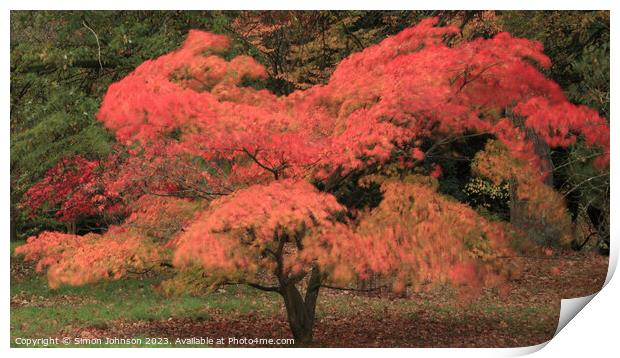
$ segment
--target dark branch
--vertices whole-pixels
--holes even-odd
[[[245,284],[252,287],[263,291],[274,292],[278,292],[280,291],[280,287],[276,286],[265,286],[257,283],[251,282],[242,281],[238,282],[232,281],[227,281],[223,282],[220,282],[219,285],[236,285]]]
[[[278,292],[280,291],[280,287],[276,286],[264,286],[259,284],[246,282],[246,284],[252,287],[263,291],[274,292]]]
[[[387,288],[389,286],[385,285],[379,286],[374,288],[366,289],[361,289],[349,288],[333,286],[329,285],[322,284],[319,286],[325,288],[329,289],[345,291],[366,292],[371,292],[379,290],[383,288]]]
[[[279,168],[272,168],[260,162],[257,157],[258,153],[258,149],[253,155],[251,152],[244,148],[243,151],[245,153],[258,165],[262,168],[270,172],[274,175],[275,179],[278,180],[279,176],[279,170],[280,168],[284,168],[282,164]]]

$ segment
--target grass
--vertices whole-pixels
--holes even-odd
[[[200,320],[208,320],[212,311],[237,315],[253,312],[264,314],[273,314],[281,308],[279,298],[272,293],[266,293],[243,286],[230,286],[213,293],[200,297],[186,295],[167,297],[157,292],[154,288],[162,278],[127,278],[122,280],[101,282],[96,284],[83,286],[62,286],[57,289],[51,289],[47,284],[45,275],[31,273],[18,280],[12,277],[10,291],[12,299],[10,322],[11,330],[11,345],[15,346],[15,337],[27,338],[54,337],[64,334],[70,334],[72,330],[82,327],[106,328],[110,323],[118,320],[133,321],[155,321],[173,318],[190,318]],[[11,242],[11,253],[22,243]]]
[[[150,320],[163,320],[171,318],[209,319],[209,313],[214,311],[244,314],[251,312],[263,312],[272,313],[279,302],[268,294],[241,286],[229,287],[223,292],[217,292],[201,297],[184,296],[176,297],[165,297],[154,290],[153,286],[158,283],[159,279],[142,279],[136,278],[113,281],[78,287],[63,286],[54,290],[48,287],[43,276],[35,276],[30,279],[11,284],[11,297],[25,298],[25,305],[11,308],[11,333],[13,337],[26,337],[53,336],[60,332],[69,330],[74,327],[85,326],[106,327],[109,322],[122,319],[127,321]]]
[[[191,335],[205,323],[218,332],[228,330],[231,335],[246,334],[259,325],[262,332],[284,335],[288,334],[283,303],[280,295],[261,291],[245,286],[227,286],[214,292],[200,296],[187,295],[168,297],[155,290],[162,278],[144,278],[136,277],[77,287],[63,286],[57,289],[49,289],[44,275],[35,273],[18,259],[11,259],[11,346],[16,347],[15,338],[79,337],[81,332],[119,332],[110,329],[126,323],[129,336],[142,339],[138,346],[157,347],[175,345],[146,344],[147,335],[155,331],[144,328],[164,327],[169,337],[178,333],[177,329]],[[429,292],[415,294],[409,298],[366,296],[340,291],[322,290],[317,307],[317,339],[330,346],[347,345],[355,346],[356,339],[374,336],[378,331],[386,339],[394,332],[406,332],[396,341],[383,341],[388,346],[397,346],[403,342],[421,346],[444,346],[459,345],[484,346],[523,345],[520,343],[539,343],[551,338],[559,312],[559,302],[554,295],[558,289],[549,284],[548,277],[542,275],[544,280],[536,281],[528,278],[509,298],[501,298],[492,289],[470,302],[459,302],[454,291],[444,288]],[[569,270],[570,277],[583,274],[583,267],[576,265]],[[111,347],[115,346],[93,342],[79,347]],[[454,340],[449,335],[465,335],[468,341]],[[605,262],[600,262],[597,267],[603,277]],[[594,282],[583,286],[589,290],[599,284]],[[532,266],[533,273],[544,272],[537,266]],[[348,336],[344,333],[352,329],[358,333]],[[417,327],[414,333],[406,333],[413,326]],[[549,260],[536,260],[534,264],[545,263]],[[11,251],[18,245],[11,242]],[[359,340],[363,344],[374,344]]]
[[[131,278],[78,287],[64,286],[54,290],[48,287],[44,276],[34,275],[27,279],[11,283],[11,296],[23,299],[25,304],[11,307],[11,345],[16,347],[15,338],[64,337],[81,328],[90,327],[105,329],[115,321],[160,321],[169,319],[187,318],[197,320],[209,320],[212,313],[234,316],[256,313],[271,316],[283,313],[281,298],[275,294],[266,293],[244,286],[228,286],[223,290],[200,297],[187,296],[165,297],[153,289],[160,279],[149,279]],[[463,308],[450,304],[441,305],[428,300],[388,300],[378,297],[357,296],[349,294],[323,294],[320,298],[317,315],[317,319],[350,315],[354,312],[365,311],[371,317],[379,318],[387,311],[414,318],[421,311],[428,312],[437,319],[457,323],[468,318],[458,313]],[[543,314],[554,314],[544,307],[530,307],[525,310],[487,303],[477,302],[470,305],[464,311],[489,317],[505,317],[509,323],[526,322]],[[78,345],[84,347],[112,347],[116,345],[94,344]],[[137,346],[159,346],[145,344],[145,336],[135,335],[143,342]]]

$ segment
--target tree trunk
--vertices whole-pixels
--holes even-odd
[[[76,223],[75,221],[71,221],[67,223],[66,222],[67,233],[72,235],[76,234]]]
[[[553,163],[551,157],[551,150],[549,145],[531,128],[525,126],[524,118],[513,114],[511,110],[507,110],[506,114],[509,119],[510,117],[514,125],[524,130],[525,134],[525,139],[533,143],[534,147],[534,152],[538,155],[541,160],[539,170],[543,173],[547,174],[543,182],[549,186],[553,186]]]
[[[551,150],[548,144],[537,134],[530,128],[526,128],[526,138],[533,142],[534,148],[535,153],[539,156],[541,160],[540,165],[540,171],[547,174],[544,180],[544,183],[552,187],[554,182],[553,171],[553,163],[551,157]]]
[[[302,296],[295,284],[291,283],[281,286],[281,294],[284,300],[289,324],[292,333],[295,340],[295,344],[301,346],[307,346],[312,342],[313,330],[315,315],[315,309],[321,282],[318,268],[313,268],[309,281],[305,299]]]
[[[527,203],[517,197],[517,183],[513,180],[510,181],[510,221],[512,225],[523,230],[528,238],[540,244],[547,245],[557,242],[558,238],[555,233],[549,234],[545,232],[547,224],[533,213],[529,213],[527,209]],[[533,143],[535,153],[540,159],[540,163],[539,171],[546,174],[545,178],[543,182],[548,186],[553,187],[553,164],[551,158],[551,151],[549,145],[531,128],[525,126],[524,118],[516,115],[513,115],[511,111],[507,111],[507,116],[512,119],[513,123],[524,130],[526,139]]]

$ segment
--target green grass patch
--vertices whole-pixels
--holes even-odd
[[[15,346],[15,337],[36,338],[48,336],[70,335],[71,331],[81,327],[94,327],[104,329],[114,321],[164,320],[170,318],[208,319],[212,313],[224,313],[234,315],[246,314],[252,312],[271,315],[280,310],[280,298],[272,294],[259,291],[243,286],[231,286],[203,296],[180,296],[166,297],[155,290],[154,286],[159,283],[160,279],[127,278],[122,280],[102,282],[84,286],[62,286],[57,289],[50,289],[44,276],[38,275],[16,282],[11,283],[11,296],[16,302],[12,303],[10,320],[11,324],[11,344]]]

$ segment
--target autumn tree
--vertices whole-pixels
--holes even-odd
[[[524,203],[528,215],[546,218],[558,245],[571,236],[565,225],[566,210],[560,197],[554,204],[544,200],[556,192],[544,182],[549,173],[532,140],[531,133],[551,147],[565,148],[580,142],[598,154],[592,159],[598,169],[609,166],[609,126],[595,110],[569,103],[559,86],[539,71],[552,65],[541,44],[500,33],[490,39],[455,41],[461,32],[456,26],[436,27],[437,19],[432,17],[340,62],[327,83],[279,97],[258,85],[267,78],[267,70],[250,56],[231,56],[228,37],[193,30],[180,49],[146,62],[109,88],[96,117],[129,152],[120,170],[101,179],[103,189],[124,204],[130,218],[102,234],[74,235],[45,232],[15,251],[47,268],[50,285],[90,283],[102,279],[117,279],[131,271],[171,265],[180,270],[198,270],[211,285],[240,283],[282,295],[293,335],[301,345],[311,341],[317,300],[321,287],[341,285],[377,273],[390,277],[393,289],[429,287],[433,284],[450,283],[467,293],[483,286],[502,286],[512,272],[499,258],[510,255],[509,241],[526,228],[488,220],[466,204],[452,198],[439,190],[444,171],[442,158],[460,156],[470,137],[490,140],[477,154],[471,169],[499,183],[506,180]],[[145,188],[136,195],[135,187]]]

